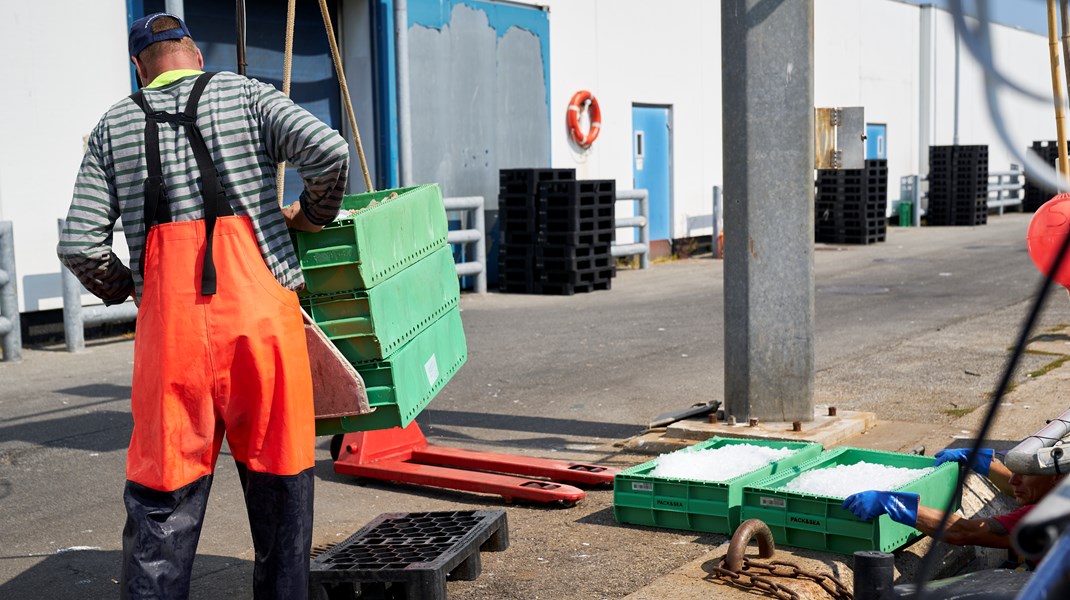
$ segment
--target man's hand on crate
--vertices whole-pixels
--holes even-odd
[[[920,497],[917,493],[877,491],[866,491],[847,496],[841,507],[848,510],[867,523],[883,514],[888,514],[893,521],[913,527],[917,524]]]
[[[309,232],[319,232],[324,226],[311,223],[301,209],[300,202],[295,202],[290,205],[282,208],[282,212],[288,227],[295,230]]]

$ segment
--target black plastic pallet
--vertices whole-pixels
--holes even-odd
[[[614,269],[614,262],[610,255],[572,259],[563,258],[555,259],[541,259],[539,266],[539,271],[544,279],[559,280],[563,277],[577,277],[582,273],[607,269],[611,271]],[[577,283],[583,279],[576,279]]]
[[[545,219],[541,221],[541,228],[547,236],[554,233],[591,233],[607,231],[614,229],[614,218],[608,218],[574,219]]]
[[[501,230],[499,233],[499,240],[500,244],[510,246],[522,246],[526,245],[533,246],[544,242],[542,232],[518,232]]]
[[[503,275],[510,274],[509,277],[512,278],[514,274],[519,274],[525,272],[530,272],[538,270],[534,260],[527,257],[516,257],[511,255],[509,256],[500,256],[498,261],[499,273]]]
[[[499,174],[499,189],[500,195],[520,194],[532,196],[537,193],[540,182],[551,181],[564,181],[575,180],[575,169],[500,169]]]
[[[593,291],[606,290],[611,289],[612,283],[612,279],[606,279],[596,282],[589,282],[576,284],[544,282],[541,284],[539,293],[545,295],[566,295],[570,296],[579,293],[588,293]]]
[[[501,293],[532,294],[542,294],[541,282],[534,282],[507,280],[499,277],[498,290]]]
[[[498,226],[501,233],[524,233],[535,234],[539,233],[540,228],[538,223],[534,220],[523,219],[514,217],[500,217]]]
[[[544,208],[570,208],[576,206],[607,206],[612,207],[616,202],[615,192],[612,180],[578,180],[574,181],[546,182],[540,183],[538,195]]]
[[[406,600],[446,600],[447,594],[446,579],[475,580],[481,573],[480,551],[504,551],[509,545],[506,513],[502,510],[481,510],[414,513],[389,513],[380,515],[348,539],[312,560],[310,575],[310,597],[317,600],[351,600],[355,598],[398,598]]]
[[[536,255],[539,259],[572,259],[605,256],[611,256],[612,245],[608,243],[603,244],[580,246],[563,246],[547,245],[537,246],[535,251]]]
[[[613,242],[615,238],[615,229],[603,229],[605,230],[579,232],[571,231],[547,231],[543,232],[541,242],[551,245],[599,245]]]
[[[562,270],[547,270],[541,273],[541,282],[543,286],[549,285],[568,284],[572,285],[593,284],[604,282],[615,277],[615,266],[611,263],[587,267],[582,269]]]
[[[1034,212],[1054,196],[1056,192],[1045,185],[1036,185],[1039,183],[1026,172],[1024,176],[1024,197],[1022,207],[1023,211]],[[1054,169],[1058,159],[1058,146],[1057,141],[1034,141],[1031,147],[1027,152],[1033,152]],[[1070,142],[1066,145],[1070,148]]]
[[[819,243],[846,245],[868,245],[874,243],[884,242],[886,238],[886,233],[878,233],[862,235],[845,234],[831,235],[815,235],[815,241]]]

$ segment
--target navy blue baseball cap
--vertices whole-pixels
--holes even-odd
[[[185,37],[192,37],[186,25],[181,19],[174,15],[166,13],[155,13],[141,18],[134,22],[129,31],[129,49],[131,57],[136,57],[146,48],[156,42],[167,40],[176,40]],[[176,28],[153,33],[152,28],[153,21],[161,17],[171,17],[179,23]]]

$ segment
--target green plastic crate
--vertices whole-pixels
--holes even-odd
[[[347,218],[337,220],[317,232],[295,232],[295,246],[306,283],[302,296],[330,295],[349,291],[369,289],[410,265],[446,245],[448,227],[441,192],[436,183],[421,186],[347,196],[343,200],[343,209],[363,211]],[[398,192],[397,197],[387,199],[392,192]],[[367,208],[374,201],[380,204]]]
[[[928,457],[845,447],[840,447],[829,451],[814,459],[787,471],[744,487],[741,520],[760,519],[768,525],[777,544],[848,554],[861,550],[891,552],[920,537],[921,533],[911,527],[893,521],[885,514],[867,524],[841,506],[844,499],[796,492],[783,489],[786,484],[804,471],[865,462],[903,468],[925,468],[934,466],[934,458]],[[954,492],[959,468],[953,463],[945,463],[929,474],[894,490],[920,493],[921,504],[943,510]]]
[[[330,435],[339,433],[385,429],[407,426],[453,376],[466,360],[467,352],[459,308],[454,307],[383,361],[355,365],[365,383],[370,406],[376,409],[369,414],[316,420],[316,435]]]
[[[795,454],[756,470],[722,482],[716,482],[649,476],[656,466],[655,459],[616,474],[614,480],[614,514],[617,522],[712,533],[731,533],[740,524],[739,512],[743,486],[807,461],[821,453],[823,447],[817,443],[741,438],[720,438],[716,437],[676,452],[692,452],[735,444],[749,444],[768,447],[798,449]]]
[[[382,360],[458,304],[460,292],[453,255],[450,247],[446,246],[406,268],[369,290],[345,293],[337,296],[317,296],[303,299],[302,303],[311,316],[346,358],[353,364]]]

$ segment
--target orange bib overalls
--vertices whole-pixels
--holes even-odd
[[[255,547],[254,590],[255,598],[306,598],[313,509],[314,419],[311,380],[304,330],[296,294],[280,285],[264,264],[249,217],[234,216],[220,183],[213,159],[195,123],[198,101],[212,74],[200,75],[181,114],[151,112],[141,91],[131,97],[146,113],[146,143],[145,226],[148,231],[141,263],[144,282],[137,319],[132,394],[133,432],[128,453],[124,498],[128,514],[123,540],[122,597],[127,598],[187,598],[191,571],[216,460],[225,436],[239,470]],[[159,152],[159,123],[184,129],[200,171],[204,220],[173,222],[167,206]]]

